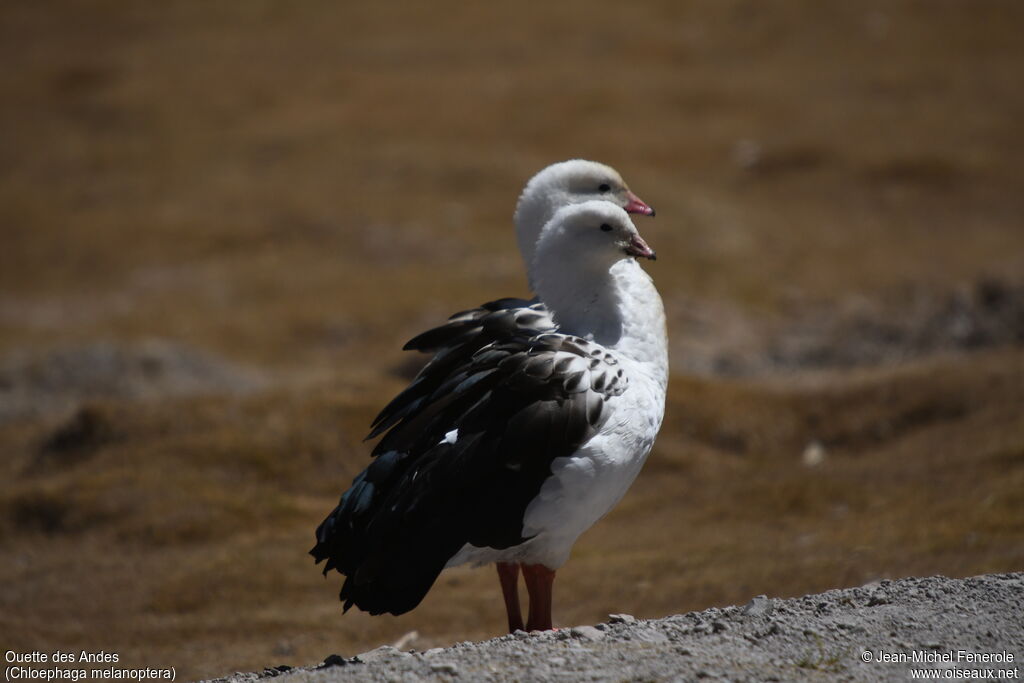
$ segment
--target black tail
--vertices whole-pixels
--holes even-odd
[[[418,461],[415,476],[408,471],[406,454],[391,451],[378,456],[365,471],[355,478],[350,489],[343,494],[338,505],[321,523],[316,532],[317,544],[309,551],[318,564],[325,560],[324,575],[334,568],[346,578],[339,594],[346,611],[353,605],[373,615],[385,613],[399,615],[415,608],[423,599],[448,561],[465,543],[464,531],[453,527],[454,502],[446,494],[444,482],[432,481],[430,462]]]

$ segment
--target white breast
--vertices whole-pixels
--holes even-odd
[[[635,381],[623,395],[610,402],[614,411],[602,431],[571,456],[556,459],[552,464],[552,476],[544,484],[537,498],[528,506],[524,519],[524,536],[534,536],[527,561],[543,564],[550,568],[560,567],[567,561],[572,546],[578,537],[612,509],[624,495],[637,476],[650,452],[663,417],[665,397],[656,395],[656,387]]]
[[[531,538],[526,543],[503,550],[465,546],[446,566],[454,566],[468,562],[478,565],[495,562],[517,562],[544,565],[554,570],[564,565],[577,538],[614,507],[633,483],[650,452],[664,415],[664,392],[660,384],[649,382],[633,382],[622,395],[609,400],[608,406],[613,412],[600,432],[572,455],[552,461],[552,476],[545,481],[538,495],[527,508],[524,517],[523,536]]]

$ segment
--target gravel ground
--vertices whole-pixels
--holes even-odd
[[[823,680],[856,681],[911,680],[916,669],[941,680],[1019,680],[1024,673],[1024,572],[959,579],[936,577],[884,581],[792,599],[754,598],[744,606],[720,608],[648,621],[613,614],[606,623],[532,635],[521,632],[478,643],[466,642],[422,652],[402,652],[388,645],[350,658],[332,655],[316,668],[275,667],[260,673],[238,673],[221,681],[239,683],[277,676],[275,683],[331,683],[335,681],[506,680],[604,680],[623,681],[672,680],[784,681]]]

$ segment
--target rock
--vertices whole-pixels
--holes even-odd
[[[452,675],[458,675],[458,667],[454,663],[448,662],[439,662],[431,665],[431,670],[436,673],[446,673]]]
[[[419,639],[419,635],[418,631],[414,630],[405,634],[392,644],[393,647],[398,650],[407,650]]]
[[[771,614],[774,607],[773,602],[764,595],[757,595],[741,608],[741,613],[747,616],[762,616]]]
[[[275,677],[280,675],[292,669],[292,667],[288,665],[278,665],[278,666],[267,668],[262,672],[261,677]]]
[[[326,657],[320,665],[315,668],[320,669],[333,667],[344,666],[351,664],[358,663],[358,658],[346,659],[337,654],[331,654]]]
[[[803,465],[807,467],[816,467],[820,465],[825,461],[826,453],[825,447],[818,441],[812,441],[807,444],[802,453],[801,458]]]
[[[572,636],[583,640],[594,641],[598,641],[604,638],[605,636],[604,632],[592,626],[578,626],[571,629]]]
[[[608,622],[612,624],[622,623],[623,624],[632,624],[636,623],[637,619],[633,616],[628,614],[610,614]]]
[[[358,655],[358,660],[364,663],[369,663],[388,658],[399,658],[412,656],[407,653],[401,651],[390,645],[384,645],[375,649]]]

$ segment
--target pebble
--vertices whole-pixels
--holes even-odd
[[[604,632],[592,626],[578,626],[571,629],[572,636],[580,639],[592,641],[598,641],[604,638],[605,636]]]
[[[801,455],[801,459],[804,466],[809,467],[816,467],[820,465],[825,461],[826,451],[823,445],[818,441],[811,441],[805,447]]]
[[[336,654],[331,654],[326,657],[318,668],[327,668],[337,666],[344,666],[355,662],[351,662],[340,655]]]
[[[628,624],[632,624],[636,623],[637,619],[633,616],[628,614],[609,614],[609,623],[614,624],[619,623]]]
[[[447,673],[453,675],[458,675],[458,668],[454,663],[448,662],[439,662],[431,665],[431,671],[438,673]]]
[[[365,664],[387,658],[396,657],[402,658],[412,656],[407,653],[399,651],[395,647],[388,645],[384,645],[359,655],[358,659]]]
[[[408,632],[392,644],[392,646],[399,650],[408,650],[419,638],[419,634],[417,630],[413,630]]]
[[[770,614],[774,608],[773,602],[764,595],[758,595],[751,599],[741,610],[742,614],[749,616],[760,616]]]

